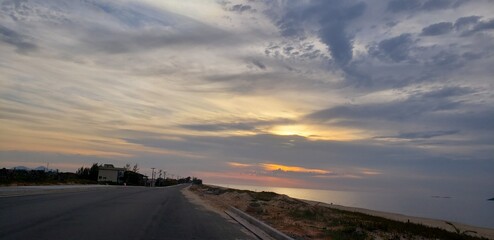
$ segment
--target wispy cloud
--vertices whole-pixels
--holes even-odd
[[[234,167],[242,168],[251,167],[253,166],[253,164],[249,164],[234,162],[228,162],[228,165]]]
[[[285,186],[315,186],[345,189],[369,188],[402,189],[402,184],[421,188],[423,181],[441,178],[455,180],[465,188],[492,189],[492,161],[494,122],[492,83],[494,55],[493,10],[490,1],[363,1],[353,0],[284,2],[280,1],[157,1],[153,0],[127,1],[94,0],[69,2],[28,0],[24,1],[6,0],[0,6],[0,164],[7,164],[51,161],[66,167],[96,162],[109,162],[119,165],[136,162],[144,168],[162,166],[183,175],[194,174],[229,181],[279,184]],[[475,176],[476,183],[462,183],[458,177],[464,168],[470,169],[463,179]]]

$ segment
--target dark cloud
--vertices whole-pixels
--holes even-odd
[[[198,131],[206,131],[215,132],[219,131],[236,130],[250,131],[255,130],[255,126],[252,126],[248,124],[242,123],[224,123],[222,124],[193,124],[179,125],[183,128]]]
[[[428,139],[443,136],[451,135],[456,134],[460,132],[459,130],[449,130],[445,131],[437,131],[417,132],[411,132],[401,133],[397,135],[391,136],[384,136],[374,137],[378,139],[381,138],[387,138],[408,139]]]
[[[414,41],[412,38],[411,34],[405,33],[395,37],[383,40],[376,45],[378,46],[373,46],[369,49],[371,55],[379,58],[383,60],[390,60],[396,62],[400,62],[409,59],[409,54],[411,50],[414,46]]]
[[[228,1],[217,1],[218,5],[219,3],[225,11],[235,12],[241,14],[245,12],[248,12],[253,13],[257,12],[257,8],[256,10],[252,5],[244,4],[233,4],[232,2]],[[250,3],[254,3],[256,1],[249,1],[251,0],[247,1]]]
[[[482,18],[479,16],[466,16],[468,17],[463,17],[459,18],[455,21],[454,26],[457,31],[468,29],[469,27],[473,26],[478,23],[478,21]]]
[[[289,119],[275,119],[277,120],[265,121],[249,121],[230,123],[221,123],[199,124],[184,124],[179,126],[186,129],[198,131],[228,131],[233,130],[252,131],[256,131],[257,127],[264,126],[268,126],[278,124],[289,124],[295,122]]]
[[[307,119],[321,121],[352,119],[379,119],[391,121],[395,121],[412,120],[421,117],[422,115],[441,111],[458,109],[462,103],[452,98],[469,94],[472,90],[459,87],[448,87],[437,90],[413,95],[404,100],[385,103],[358,105],[345,105],[333,107],[312,113],[306,116]]]
[[[267,67],[260,61],[258,60],[252,60],[252,64],[253,64],[259,68],[259,69],[266,70]]]
[[[350,7],[343,8],[343,9],[342,13],[345,20],[352,20],[358,18],[363,15],[365,11],[367,8],[367,4],[364,2],[358,2],[358,3],[348,6]]]
[[[455,8],[466,2],[465,0],[425,0],[427,1],[421,0],[416,0],[412,1],[406,0],[392,0],[388,2],[387,9],[389,11],[397,13],[399,12],[414,11],[421,10],[428,11],[445,9],[450,8]]]
[[[482,53],[470,52],[466,52],[462,54],[462,57],[465,59],[470,61],[480,59],[484,56],[483,55]]]
[[[216,145],[212,142],[200,141],[195,141],[186,137],[177,139],[167,139],[157,138],[145,137],[143,138],[121,138],[125,141],[131,143],[160,149],[164,149],[176,151],[180,151],[192,153],[203,152],[207,151],[209,149],[214,149]]]
[[[462,66],[464,65],[463,57],[454,53],[444,50],[431,57],[428,62],[431,66],[435,67],[439,70],[444,70],[463,67]]]
[[[470,36],[476,33],[484,31],[493,30],[494,28],[494,19],[486,20],[481,20],[480,21],[481,17],[475,16],[468,16],[470,17],[465,17],[457,19],[455,23],[455,28],[457,31],[461,31],[463,37],[464,36]]]
[[[421,35],[426,36],[431,36],[447,34],[453,30],[453,24],[450,22],[439,22],[441,23],[436,23],[428,26],[422,29],[422,31]]]
[[[478,90],[462,87],[445,87],[431,91],[415,93],[406,99],[384,103],[341,105],[315,112],[306,116],[306,120],[314,123],[370,130],[377,132],[402,132],[396,135],[379,135],[375,140],[402,139],[409,139],[406,144],[417,145],[433,145],[443,148],[461,148],[467,156],[478,156],[484,158],[489,158],[485,151],[493,144],[494,126],[494,112],[489,108],[488,104],[481,101],[473,103],[467,100],[479,95]],[[445,129],[447,130],[419,131],[416,129]],[[444,137],[439,139],[435,137]]]
[[[337,64],[346,65],[352,58],[353,45],[352,40],[352,36],[345,32],[346,22],[362,15],[366,8],[366,4],[362,2],[354,5],[336,14],[344,16],[335,20],[334,15],[328,15],[330,14],[334,14],[334,12],[328,12],[326,16],[321,20],[321,25],[320,36],[323,42],[324,42],[329,46],[331,51],[331,55]]]
[[[237,4],[232,6],[229,8],[229,11],[238,12],[238,13],[249,12],[253,13],[257,11],[257,10],[252,7],[253,6],[241,4]]]
[[[256,73],[251,73],[229,74],[216,74],[203,76],[205,80],[213,82],[229,82],[232,88],[229,90],[244,92],[248,92],[260,87],[271,88],[275,87],[273,81],[264,81],[278,75],[272,73],[266,72],[260,72]]]
[[[482,21],[476,24],[473,30],[473,31],[478,32],[476,31],[490,30],[494,29],[494,19],[493,19],[486,21]]]
[[[408,100],[406,101],[402,101],[380,104],[358,105],[338,106],[316,112],[307,116],[309,119],[323,121],[333,120],[358,119],[379,119],[391,121],[400,121],[416,119],[425,113],[438,111],[456,109],[460,104],[456,102],[442,101],[440,102],[430,101]]]
[[[431,121],[427,124],[432,124],[436,123],[439,125],[447,126],[450,128],[456,129],[467,130],[476,134],[478,139],[482,139],[482,134],[487,136],[483,143],[491,145],[494,144],[494,139],[490,136],[494,136],[494,110],[490,109],[489,106],[481,105],[467,105],[464,110],[459,112],[438,114],[432,115],[427,118],[428,121]]]
[[[412,10],[419,9],[421,5],[419,1],[399,0],[392,0],[388,2],[387,8],[389,11],[396,12],[407,11]]]
[[[423,9],[428,10],[433,10],[444,9],[449,7],[455,2],[451,0],[429,0],[425,2],[424,2],[422,6]]]
[[[306,5],[300,5],[296,4],[287,6],[287,10],[280,20],[279,18],[276,22],[283,36],[305,38],[305,28],[306,24],[311,23],[317,24],[317,32],[322,41],[329,47],[333,60],[338,64],[342,66],[346,65],[352,58],[353,42],[352,44],[353,35],[347,32],[346,28],[349,22],[363,15],[367,6],[364,2],[350,3],[347,1],[315,1]]]
[[[329,46],[331,51],[331,55],[336,62],[341,65],[347,64],[352,58],[352,51],[353,47],[349,37],[345,32],[344,25],[337,23],[333,24],[328,24],[324,26],[321,30],[320,35],[322,40]]]
[[[210,82],[223,82],[223,89],[239,94],[250,94],[254,93],[273,94],[273,91],[282,91],[295,88],[302,89],[313,89],[319,84],[317,80],[313,81],[310,80],[306,81],[300,81],[298,69],[295,69],[286,64],[280,67],[289,71],[251,71],[233,74],[207,74],[203,76],[203,80]],[[308,80],[310,76],[307,76],[309,73],[305,71]]]
[[[431,91],[416,95],[415,98],[421,98],[438,99],[454,97],[467,95],[475,92],[473,89],[464,87],[443,87],[443,88],[433,91]]]
[[[322,60],[326,62],[328,60],[328,56],[320,49],[317,49],[313,42],[305,42],[295,41],[295,43],[285,42],[279,43],[270,43],[266,48],[264,52],[266,56],[277,58],[287,58],[303,60],[313,60],[318,59]]]
[[[17,52],[22,53],[26,53],[37,50],[38,46],[34,44],[27,40],[27,37],[15,31],[1,25],[0,26],[0,41],[16,47]]]

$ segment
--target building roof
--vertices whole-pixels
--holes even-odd
[[[127,169],[123,168],[117,168],[113,166],[115,165],[109,164],[104,164],[104,165],[99,167],[99,170],[103,170],[118,171],[124,171]]]

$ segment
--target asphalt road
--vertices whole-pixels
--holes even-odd
[[[189,202],[180,191],[185,185],[165,188],[127,187],[98,189],[80,192],[67,192],[11,197],[0,197],[0,239],[4,240],[17,239],[89,239],[93,240],[160,239],[255,239],[252,235],[247,235],[240,225],[202,207]]]

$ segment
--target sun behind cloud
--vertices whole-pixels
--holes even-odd
[[[291,172],[308,173],[327,174],[331,172],[326,170],[320,169],[316,169],[306,168],[298,166],[290,166],[278,164],[262,164],[262,167],[267,171],[278,171]]]
[[[363,134],[357,130],[351,129],[337,128],[325,126],[321,126],[304,124],[292,124],[290,125],[276,125],[269,128],[268,131],[269,132],[276,135],[287,136],[299,136],[307,138],[313,140],[326,140],[347,141],[361,139],[367,136]]]

